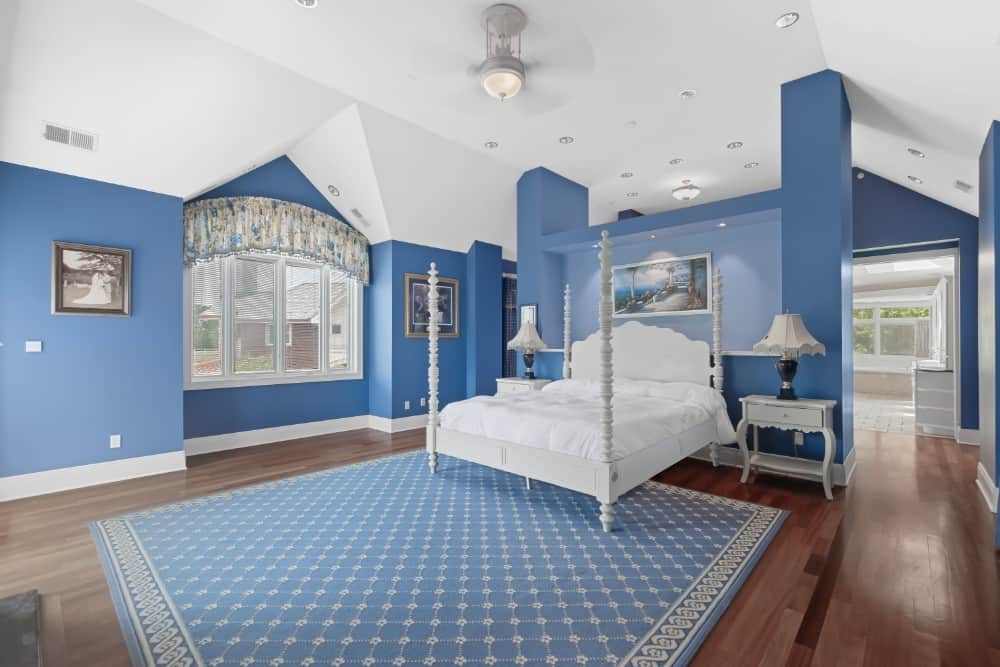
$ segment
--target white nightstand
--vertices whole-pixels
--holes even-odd
[[[744,457],[744,466],[741,482],[746,483],[750,468],[774,471],[800,477],[816,478],[822,482],[827,500],[832,500],[831,466],[836,445],[833,429],[833,411],[836,401],[815,399],[779,400],[772,396],[752,395],[740,399],[742,406],[742,418],[737,428],[737,440]],[[758,428],[775,428],[785,430],[822,433],[826,442],[823,462],[762,453],[758,451]],[[754,427],[754,447],[752,455],[748,449],[746,436],[749,425]]]
[[[497,395],[507,394],[521,392],[540,391],[543,387],[551,382],[551,380],[538,378],[532,379],[517,377],[510,377],[506,378],[499,378],[496,380],[497,384]]]

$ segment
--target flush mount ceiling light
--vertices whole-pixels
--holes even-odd
[[[688,100],[693,98],[697,95],[697,91],[693,89],[687,89],[679,91],[679,96],[681,99]]]
[[[919,177],[912,175],[908,175],[907,177],[910,181],[915,183],[918,184],[922,184],[923,180]]]
[[[684,163],[684,159],[679,157],[670,160],[668,165],[675,166],[679,165],[683,163]]]
[[[730,141],[726,146],[727,149],[732,150],[740,149],[744,145],[742,141]]]
[[[685,179],[681,181],[682,185],[672,190],[672,196],[679,201],[689,201],[695,198],[701,193],[701,189],[696,185],[692,183],[690,179]]]
[[[630,171],[625,171],[620,174],[620,177],[624,179],[626,178],[630,178],[634,176],[634,173]]]
[[[330,194],[335,197],[339,197],[340,196],[340,192],[338,188],[337,188],[333,185],[328,185],[327,189]]]
[[[566,144],[570,144],[574,142],[574,138],[571,136],[563,136],[559,138],[559,143],[566,145]]]
[[[318,6],[319,2],[318,0],[295,0],[296,4],[304,8],[310,9],[314,8]]]
[[[783,14],[776,19],[775,24],[777,28],[782,29],[790,27],[796,23],[799,20],[800,16],[797,12],[788,12]]]
[[[752,161],[745,164],[744,168],[748,169],[752,169],[758,167],[759,163],[755,161]]]
[[[514,96],[520,91],[525,82],[525,68],[521,58],[521,33],[527,25],[527,17],[519,8],[508,4],[497,4],[486,8],[481,17],[481,24],[486,33],[486,57],[479,69],[481,83],[487,94],[502,101]]]
[[[494,149],[498,147],[499,143],[491,140],[484,143],[484,147],[488,149]]]
[[[926,157],[925,153],[917,149],[911,147],[907,149],[909,154],[915,157],[922,158]]]

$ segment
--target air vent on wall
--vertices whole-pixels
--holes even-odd
[[[956,180],[954,184],[955,188],[964,193],[968,193],[972,191],[973,187],[972,185],[968,183],[961,180]]]
[[[350,213],[355,217],[362,223],[366,225],[371,225],[365,218],[358,208],[350,208]]]
[[[43,138],[49,141],[66,145],[90,151],[96,150],[97,146],[97,134],[86,132],[46,122],[44,126]]]

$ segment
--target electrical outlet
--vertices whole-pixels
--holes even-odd
[[[112,448],[121,448],[121,434],[114,434],[110,436],[109,447]]]
[[[420,405],[421,407],[425,407],[426,405],[426,397],[421,397],[420,400]]]
[[[797,431],[794,434],[794,443],[796,446],[800,446],[804,444],[804,436],[803,432]]]
[[[411,401],[408,400],[404,401],[404,410],[410,410],[410,402]]]

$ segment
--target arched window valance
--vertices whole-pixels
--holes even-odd
[[[363,235],[344,222],[329,215],[303,205],[264,197],[233,197],[194,201],[184,205],[184,260],[186,265],[234,254],[261,252],[301,257],[329,265],[345,272],[367,285],[369,281],[369,264],[368,241]]]

